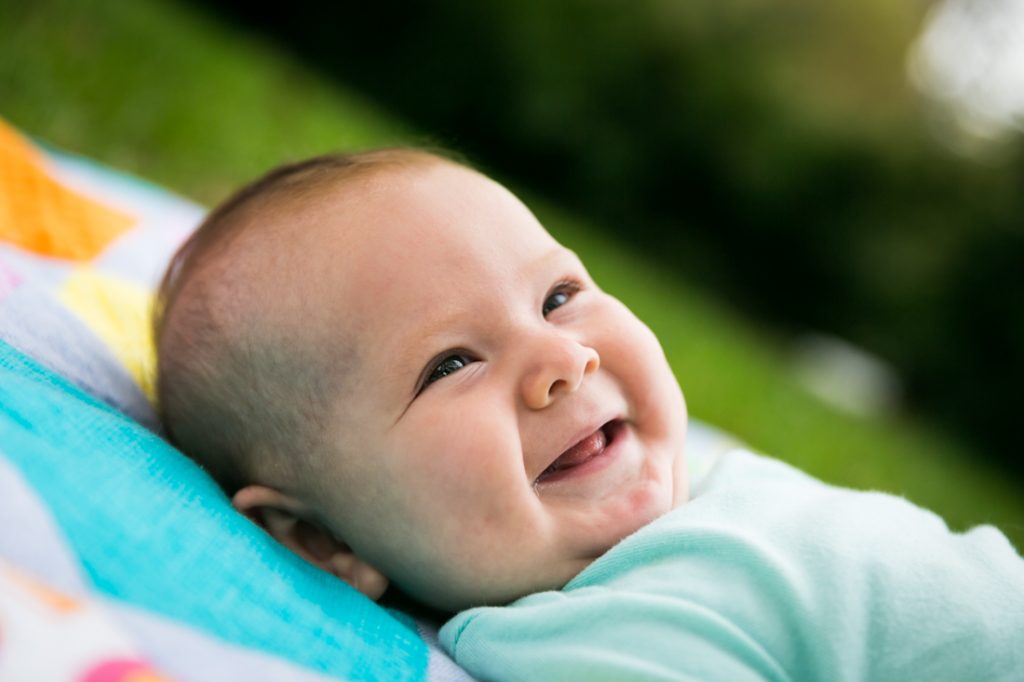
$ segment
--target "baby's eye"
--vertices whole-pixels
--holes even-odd
[[[464,354],[457,353],[448,355],[436,362],[427,374],[423,382],[420,390],[422,390],[434,382],[458,371],[472,362],[471,358]]]
[[[551,312],[565,304],[580,290],[580,283],[572,281],[565,281],[556,285],[546,298],[542,307],[542,314],[546,318]]]

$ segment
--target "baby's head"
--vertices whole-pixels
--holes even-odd
[[[277,170],[238,193],[210,216],[175,258],[161,288],[161,314],[157,322],[160,405],[169,437],[219,479],[241,510],[298,553],[377,599],[391,581],[418,601],[445,610],[506,602],[529,592],[560,587],[619,540],[687,498],[684,453],[685,401],[655,337],[621,302],[598,289],[577,257],[551,237],[522,203],[500,185],[462,165],[416,150],[386,150],[356,155],[323,157]]]

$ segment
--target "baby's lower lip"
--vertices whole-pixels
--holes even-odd
[[[615,450],[620,438],[624,424],[619,420],[614,420],[607,423],[594,433],[562,455],[538,477],[536,482],[540,484],[557,482],[573,477],[585,475],[591,471],[600,468]],[[587,451],[582,453],[578,448]]]

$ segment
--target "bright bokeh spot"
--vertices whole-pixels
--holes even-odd
[[[927,95],[949,106],[961,127],[968,133],[985,138],[993,138],[1014,130],[1024,130],[1024,0],[943,0],[932,8],[923,30],[910,55],[909,68],[911,79]]]

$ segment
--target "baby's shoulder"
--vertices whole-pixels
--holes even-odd
[[[750,578],[764,577],[768,572],[791,576],[800,573],[806,581],[819,582],[815,574],[852,576],[869,573],[896,584],[917,574],[922,557],[999,556],[1020,564],[1021,560],[1002,533],[987,525],[965,533],[953,532],[940,516],[900,496],[878,491],[855,490],[825,483],[782,461],[739,448],[721,454],[688,501],[620,542],[571,581],[566,589],[625,580],[650,573],[645,567],[670,564],[688,569],[724,564],[723,569],[735,573],[738,564]]]

